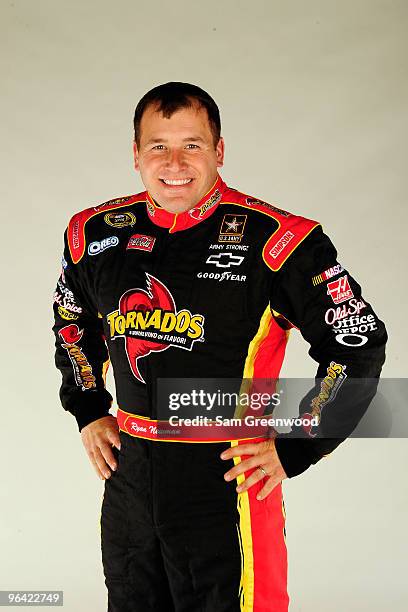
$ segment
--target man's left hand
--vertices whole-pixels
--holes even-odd
[[[242,493],[261,480],[265,480],[265,484],[257,496],[258,501],[266,498],[279,483],[287,476],[280,462],[275,446],[274,439],[269,439],[262,442],[256,443],[241,444],[228,449],[220,455],[223,460],[235,457],[247,456],[249,457],[241,461],[224,475],[225,480],[230,481],[238,476],[249,470],[254,469],[250,476],[243,481],[236,489],[238,493]],[[260,468],[262,466],[264,473]]]

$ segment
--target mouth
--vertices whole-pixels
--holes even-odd
[[[159,180],[164,184],[167,186],[174,187],[178,187],[190,184],[193,180],[192,178],[178,179],[166,179],[160,178]]]

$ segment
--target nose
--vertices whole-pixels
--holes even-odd
[[[186,162],[183,149],[173,148],[175,149],[169,149],[166,161],[166,168],[170,171],[176,173],[186,168]]]

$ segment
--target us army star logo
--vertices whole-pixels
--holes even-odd
[[[241,241],[244,231],[245,223],[246,225],[247,215],[241,215],[225,214],[220,229],[219,242],[231,242],[237,243]]]

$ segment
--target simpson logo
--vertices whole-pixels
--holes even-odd
[[[208,210],[215,206],[221,199],[221,192],[217,189],[208,200],[198,208],[194,208],[189,211],[190,216],[195,219],[199,219],[203,217]]]
[[[245,258],[241,256],[232,255],[234,254],[227,252],[226,253],[212,254],[207,258],[206,263],[215,265],[222,268],[228,268],[231,266],[239,266]]]
[[[125,202],[130,200],[132,196],[125,196],[127,197],[123,197],[110,200],[103,203],[93,208],[97,212],[101,210],[105,207],[109,205],[110,206],[118,205]]]
[[[337,280],[327,283],[327,295],[330,295],[332,299],[335,304],[339,304],[354,297],[353,293],[349,285],[348,276],[344,275]]]
[[[310,420],[316,416],[320,424],[321,412],[326,405],[334,400],[341,386],[347,377],[345,372],[346,366],[332,361],[327,369],[327,376],[322,380],[318,396],[313,399],[311,403],[312,412],[302,414],[302,418],[304,417],[308,423],[303,425],[303,428],[310,437],[315,437],[317,433],[311,433],[314,426],[310,424]]]
[[[130,212],[111,212],[104,215],[104,222],[111,226],[118,228],[122,228],[128,226],[133,226],[136,222],[136,218],[134,214]]]
[[[63,319],[66,320],[77,320],[79,317],[75,313],[71,312],[67,309],[64,308],[60,306],[58,306],[58,312]]]
[[[255,198],[251,198],[247,197],[246,199],[246,203],[251,206],[252,205],[260,205],[267,208],[273,212],[277,213],[285,217],[289,217],[291,213],[290,213],[279,208],[273,205],[263,201]]]
[[[102,252],[111,247],[117,246],[119,244],[119,240],[117,236],[112,236],[100,241],[95,241],[89,244],[88,249],[88,254],[92,256],[97,255]]]
[[[94,388],[96,388],[96,380],[92,372],[92,368],[83,352],[77,344],[81,339],[83,335],[83,330],[80,330],[76,324],[72,324],[66,326],[59,331],[59,335],[63,342],[61,346],[67,351],[73,367],[76,384],[84,390]]]
[[[80,224],[78,219],[76,220],[75,220],[72,226],[72,238],[73,246],[76,250],[80,246],[79,233]]]
[[[241,241],[243,235],[246,222],[247,218],[247,215],[243,215],[225,214],[221,226],[219,235],[218,242],[229,243],[227,242],[238,243]]]
[[[148,355],[152,352],[165,350],[171,346],[191,350],[195,341],[204,341],[204,316],[200,314],[193,314],[186,309],[177,311],[173,297],[167,287],[152,275],[146,273],[146,290],[140,289],[132,289],[123,294],[119,301],[119,308],[107,315],[111,340],[121,337],[125,339],[125,348],[131,370],[134,376],[141,382],[145,382],[139,370],[138,363],[139,359]]]
[[[289,230],[288,230],[276,244],[270,249],[269,253],[275,260],[279,255],[285,248],[290,241],[295,237],[293,233]]]
[[[135,234],[130,237],[127,247],[128,250],[136,249],[151,252],[153,248],[156,238],[151,236],[139,234]]]
[[[314,286],[315,286],[322,283],[339,274],[344,271],[344,268],[339,264],[336,265],[326,270],[320,274],[313,277],[312,278],[312,282]]]

